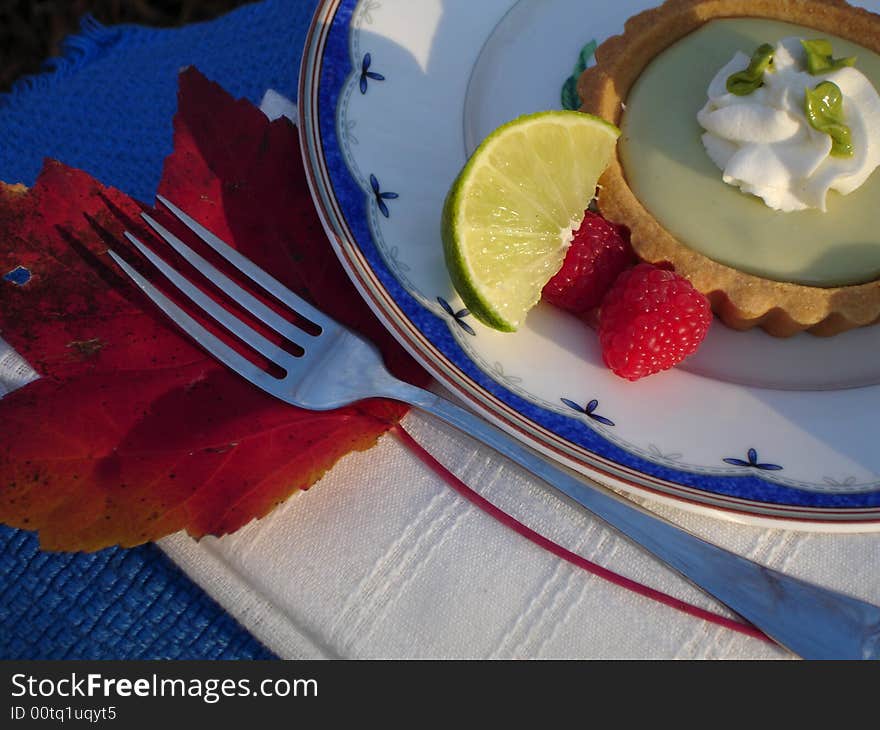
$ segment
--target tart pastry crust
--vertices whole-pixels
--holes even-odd
[[[714,311],[725,324],[740,331],[758,326],[774,336],[788,337],[804,330],[819,336],[829,336],[880,321],[880,279],[857,285],[825,288],[777,281],[750,274],[716,262],[679,242],[643,207],[627,183],[619,157],[615,156],[600,180],[597,204],[605,218],[629,228],[633,247],[640,259],[656,264],[672,266],[710,299]],[[785,21],[836,35],[880,54],[880,16],[840,0],[668,0],[662,5],[634,16],[626,22],[624,34],[607,39],[595,52],[596,64],[582,73],[577,86],[584,110],[618,125],[629,90],[646,66],[658,54],[711,19],[727,17],[756,17]]]

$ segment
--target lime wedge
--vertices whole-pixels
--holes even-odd
[[[485,325],[501,331],[516,331],[528,311],[539,301],[543,287],[561,267],[569,244],[595,194],[598,178],[609,164],[620,130],[596,116],[574,111],[546,111],[522,116],[494,130],[472,154],[447,193],[442,216],[442,236],[445,258],[453,284],[469,311]]]

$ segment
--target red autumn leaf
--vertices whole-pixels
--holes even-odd
[[[32,276],[22,285],[0,279],[0,332],[43,377],[0,400],[0,523],[39,531],[42,547],[52,550],[93,550],[116,544],[130,547],[184,529],[196,537],[226,534],[265,514],[298,489],[306,489],[348,451],[368,448],[406,412],[400,404],[376,400],[322,414],[298,409],[271,398],[212,360],[120,275],[105,250],[120,247],[122,230],[143,229],[136,220],[143,206],[59,162],[48,162],[33,189],[0,185],[0,275],[23,266]],[[426,376],[384,330],[364,304],[333,255],[309,197],[294,127],[287,119],[270,122],[250,103],[234,100],[192,68],[181,75],[173,154],[166,161],[160,191],[293,289],[379,344],[392,370],[414,382],[425,382]]]

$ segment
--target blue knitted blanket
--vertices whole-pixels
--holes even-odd
[[[235,96],[259,103],[267,87],[294,99],[303,42],[317,0],[265,0],[243,7],[213,21],[166,31],[133,26],[105,27],[87,18],[79,34],[68,39],[62,56],[49,62],[44,73],[20,81],[0,102],[0,181],[33,184],[47,156],[78,168],[142,201],[151,201],[159,181],[163,161],[172,149],[172,120],[176,107],[178,70],[192,64]],[[202,659],[273,658],[271,654],[195,585],[153,545],[129,550],[109,549],[90,556],[40,553],[34,535],[0,526],[0,659]]]

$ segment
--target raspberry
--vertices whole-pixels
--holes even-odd
[[[598,306],[607,291],[621,272],[633,263],[634,257],[630,244],[618,228],[597,214],[587,211],[581,225],[575,233],[561,268],[545,286],[542,293],[542,298],[552,304],[575,314],[580,315]]]
[[[599,335],[604,363],[618,376],[632,381],[671,368],[696,351],[705,336],[712,321],[712,314],[708,299],[693,288],[688,280],[673,272],[646,264],[640,264],[620,275],[604,299],[599,314]]]

